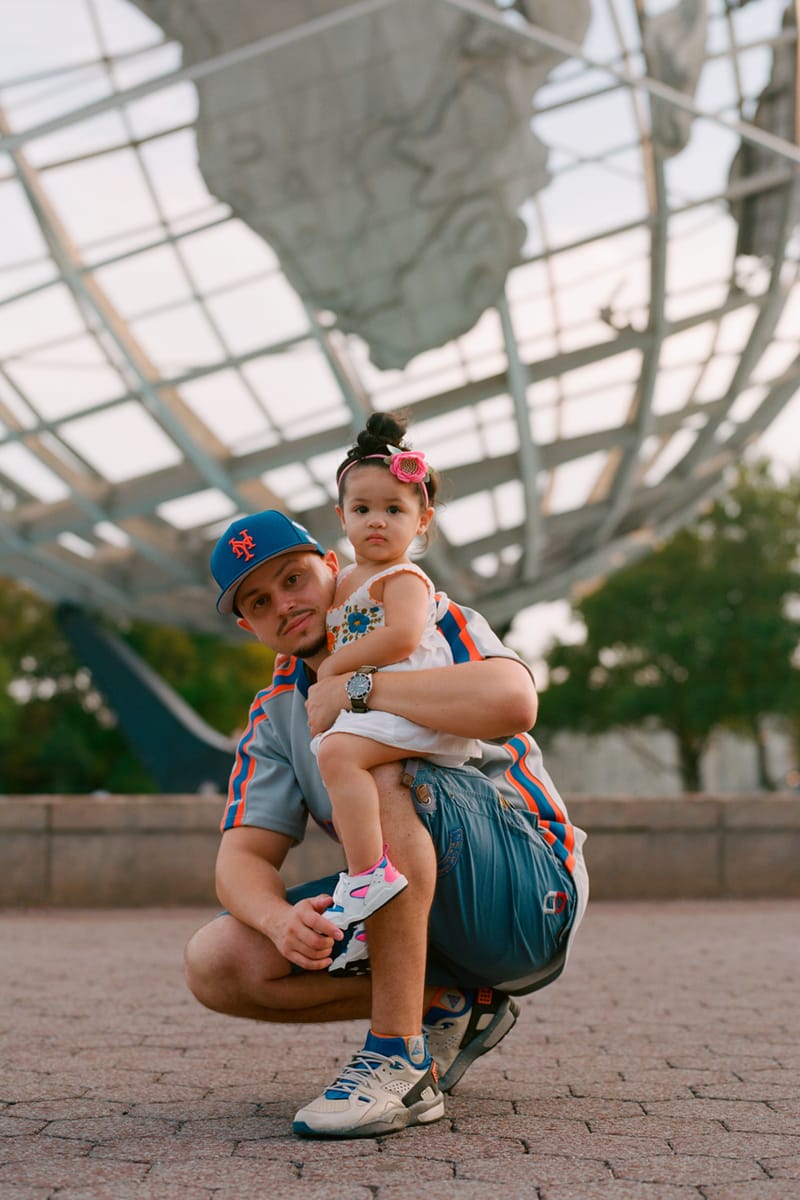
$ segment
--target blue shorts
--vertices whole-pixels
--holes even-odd
[[[403,781],[410,786],[415,809],[430,834],[437,853],[438,877],[429,923],[428,984],[443,986],[495,986],[514,995],[531,991],[556,977],[549,965],[563,963],[563,951],[575,911],[576,892],[570,875],[541,836],[535,814],[507,807],[490,780],[473,768],[443,768],[422,759],[408,761]],[[308,896],[333,891],[337,875],[289,889],[286,897],[293,903]]]

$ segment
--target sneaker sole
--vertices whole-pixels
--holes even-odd
[[[416,1104],[396,1111],[372,1122],[347,1128],[323,1130],[313,1128],[303,1121],[294,1121],[292,1128],[294,1133],[298,1136],[325,1140],[380,1136],[394,1133],[411,1126],[432,1123],[442,1118],[445,1113],[444,1097],[440,1093],[434,1101],[420,1101]]]
[[[335,977],[344,977],[364,975],[370,973],[370,966],[369,949],[367,944],[351,936],[345,947],[337,956],[328,968],[328,972]]]
[[[369,956],[358,960],[346,962],[338,966],[338,960],[334,961],[328,969],[328,973],[337,978],[363,976],[369,974],[371,970]]]
[[[507,997],[507,1001],[497,1011],[493,1020],[484,1030],[480,1031],[456,1057],[445,1074],[439,1080],[440,1089],[444,1094],[451,1091],[476,1059],[496,1046],[512,1029],[519,1015],[519,1006],[512,997]]]

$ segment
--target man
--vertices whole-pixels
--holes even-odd
[[[274,510],[235,520],[215,547],[210,563],[221,592],[216,606],[277,652],[273,681],[254,701],[233,767],[216,874],[218,894],[227,911],[193,936],[186,950],[187,981],[196,998],[215,1011],[262,1020],[297,1023],[372,1017],[366,1044],[328,1089],[297,1113],[293,1130],[303,1136],[342,1137],[369,1136],[435,1120],[444,1115],[444,1097],[474,1060],[499,1042],[515,1023],[519,1008],[509,996],[531,991],[556,978],[585,907],[589,888],[582,855],[583,833],[571,824],[531,736],[513,731],[528,728],[536,718],[536,694],[529,672],[479,615],[441,599],[438,628],[451,647],[454,665],[427,671],[361,671],[315,682],[315,670],[327,654],[325,615],[334,591],[338,563],[301,526]],[[332,832],[331,809],[308,743],[346,707],[382,709],[464,737],[512,738],[503,745],[484,744],[480,768],[443,769],[421,760],[384,766],[375,773],[381,796],[381,822],[394,861],[410,886],[367,921],[370,976],[330,973],[343,934],[327,918],[335,876],[286,891],[278,872],[291,846],[302,840],[309,815]]]

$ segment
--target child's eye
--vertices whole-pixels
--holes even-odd
[[[365,505],[358,505],[354,507],[354,512],[362,515],[368,511],[367,506]]]
[[[402,511],[399,505],[389,505],[387,510],[390,514],[394,514],[398,513]]]

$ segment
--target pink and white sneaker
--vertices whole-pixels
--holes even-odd
[[[333,904],[324,915],[335,925],[342,930],[364,920],[397,896],[408,886],[408,879],[395,868],[385,852],[378,863],[368,871],[354,875],[341,872],[333,896]]]

